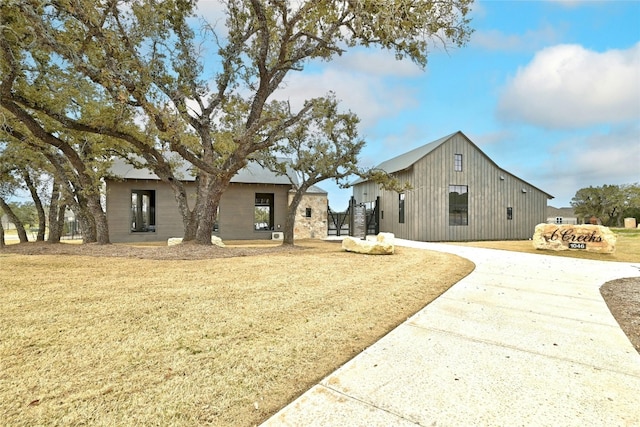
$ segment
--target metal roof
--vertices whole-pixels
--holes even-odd
[[[407,169],[421,159],[434,150],[457,133],[456,132],[417,148],[389,160],[383,162],[376,167],[376,169],[380,169],[388,173],[393,173]]]
[[[381,163],[373,168],[384,171],[390,174],[407,169],[419,160],[424,157],[450,138],[459,132],[456,132],[417,148]],[[354,185],[359,183],[366,181],[361,178],[359,178],[351,184]]]
[[[288,176],[279,175],[251,160],[246,166],[237,172],[230,182],[235,183],[266,184],[278,184],[289,185],[292,183]],[[112,165],[109,170],[110,174],[116,178],[125,179],[161,180],[156,174],[147,168],[137,168],[132,165],[121,158],[115,158]],[[195,178],[191,172],[191,167],[183,162],[175,169],[177,177],[182,181],[195,181]],[[297,175],[290,169],[287,174],[292,177],[293,183],[297,185],[298,181]],[[139,163],[144,163],[144,160],[136,159]]]
[[[463,135],[465,139],[481,153],[498,169],[515,177],[516,176],[505,170],[500,167],[492,160],[461,131],[458,131],[443,137],[403,154],[381,163],[374,168],[384,171],[390,174],[407,169],[424,157],[432,152],[441,145],[457,134]],[[555,197],[523,180],[518,178],[525,183],[543,193],[550,199]],[[350,185],[354,185],[367,181],[361,178],[359,178]]]
[[[313,185],[307,189],[307,194],[328,194],[328,192],[319,187],[315,185]]]

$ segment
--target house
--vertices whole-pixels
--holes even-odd
[[[381,163],[376,167],[411,185],[411,189],[402,192],[386,191],[374,182],[360,179],[353,183],[353,196],[358,203],[375,203],[379,196],[379,231],[391,232],[400,238],[421,241],[462,241],[528,239],[533,236],[535,226],[546,221],[547,200],[554,197],[502,169],[476,146],[466,135],[459,131]]]
[[[577,218],[574,212],[573,208],[566,207],[560,208],[556,208],[552,206],[547,206],[546,217],[546,222],[550,224],[566,224],[575,225],[584,221]]]
[[[138,242],[163,241],[173,237],[182,237],[184,232],[182,218],[172,189],[150,170],[137,168],[121,159],[116,159],[110,170],[110,178],[105,179],[106,187],[106,210],[111,242]],[[213,234],[225,240],[254,240],[281,239],[288,207],[293,195],[293,185],[287,176],[278,175],[254,162],[251,162],[234,176],[220,201],[216,227]],[[326,237],[327,223],[327,192],[314,186],[305,195],[298,208],[294,233],[296,239]],[[191,203],[195,198],[195,179],[185,167],[180,174],[189,194]],[[290,173],[296,183],[296,174]]]

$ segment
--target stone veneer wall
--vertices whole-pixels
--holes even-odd
[[[318,193],[304,194],[297,211],[295,220],[294,233],[294,239],[323,239],[327,237],[327,208],[328,200],[326,194]],[[311,217],[307,219],[306,214],[306,208],[311,208]],[[293,193],[289,193],[289,205],[293,197]]]

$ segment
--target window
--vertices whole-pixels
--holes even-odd
[[[399,220],[399,223],[405,223],[405,193],[399,193],[399,212],[398,216]]]
[[[460,185],[449,185],[449,226],[468,226],[468,186]]]
[[[513,208],[511,207],[507,207],[507,220],[512,220],[513,218]]]
[[[268,231],[273,230],[274,216],[274,193],[256,193],[255,198],[254,223],[254,230],[264,230]]]
[[[454,170],[457,171],[462,171],[463,169],[463,163],[462,165],[463,159],[463,155],[461,154],[454,154]]]
[[[155,190],[133,190],[131,194],[131,232],[155,232]]]
[[[561,217],[556,217],[555,219],[555,223],[558,224],[563,224],[563,218]]]
[[[310,208],[306,208],[305,213],[305,217],[307,218],[311,218],[312,216],[312,209]]]

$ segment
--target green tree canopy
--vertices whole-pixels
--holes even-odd
[[[575,196],[571,199],[571,204],[577,216],[588,218],[593,216],[600,219],[604,225],[613,226],[621,226],[626,212],[630,217],[636,211],[640,209],[640,186],[637,184],[630,185],[604,185],[600,187],[593,187],[583,188],[577,191]]]
[[[271,148],[289,128],[308,117],[319,99],[310,99],[295,111],[285,102],[275,100],[273,96],[289,73],[301,70],[311,60],[329,60],[355,46],[376,46],[393,51],[398,59],[406,58],[424,67],[427,61],[428,45],[434,39],[446,45],[463,46],[471,33],[468,16],[471,0],[446,0],[438,2],[395,0],[386,2],[343,0],[226,0],[225,5],[226,25],[223,33],[209,25],[206,32],[195,33],[193,23],[195,1],[189,0],[69,0],[5,0],[2,7],[1,40],[4,55],[1,100],[6,108],[27,108],[45,115],[67,129],[119,138],[129,144],[129,152],[141,155],[158,176],[173,187],[185,224],[185,240],[209,244],[219,200],[231,179],[247,162],[253,153]],[[82,114],[60,108],[58,87],[39,87],[46,95],[31,93],[28,86],[39,63],[47,71],[65,75],[70,81],[93,86],[92,92],[105,101],[107,108],[83,109]],[[176,153],[193,167],[197,185],[196,201],[190,203],[174,174],[166,153]],[[118,118],[119,114],[136,118],[137,131]],[[65,85],[62,95],[67,101],[72,90]],[[78,105],[83,106],[88,101],[77,95]],[[15,87],[21,87],[21,99],[15,97]]]
[[[281,175],[288,176],[294,188],[295,192],[288,209],[284,232],[283,244],[293,244],[296,211],[305,193],[314,185],[327,179],[333,179],[340,185],[347,185],[346,178],[361,173],[358,165],[358,156],[366,141],[358,137],[357,126],[360,120],[351,112],[341,114],[338,110],[338,102],[332,94],[323,100],[316,102],[309,116],[292,126],[272,149],[257,154],[257,159],[268,168]]]

